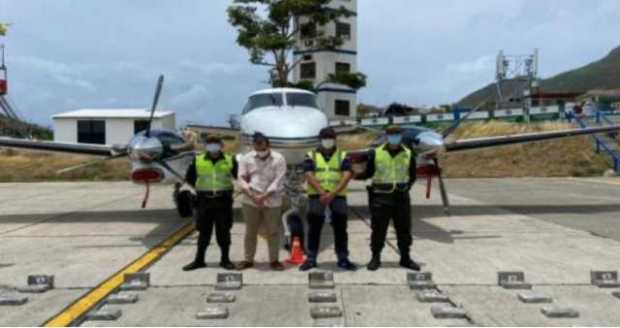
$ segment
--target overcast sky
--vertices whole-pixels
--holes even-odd
[[[48,125],[52,114],[82,108],[148,107],[158,73],[164,73],[167,77],[161,106],[176,110],[179,126],[189,122],[222,124],[231,113],[238,113],[249,93],[267,86],[265,68],[252,66],[248,61],[246,51],[235,44],[236,32],[227,22],[225,10],[232,0],[0,0],[0,21],[12,23],[9,33],[2,41],[6,44],[10,81],[10,97],[21,115],[32,121]],[[360,102],[381,105],[398,102],[420,105],[432,105],[453,102],[494,79],[495,57],[501,48],[510,54],[526,54],[539,47],[541,76],[547,77],[601,58],[620,44],[620,0],[435,0],[431,1],[405,0],[359,0],[359,63],[361,70],[369,76],[369,86],[360,92]]]

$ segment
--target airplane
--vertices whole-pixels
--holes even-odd
[[[163,74],[158,80],[151,108],[151,116],[146,130],[138,133],[125,145],[100,145],[78,144],[0,137],[0,146],[17,148],[100,156],[105,157],[59,171],[59,173],[81,168],[102,161],[120,158],[128,158],[132,164],[130,179],[137,184],[146,185],[146,190],[142,206],[146,208],[151,184],[170,184],[174,185],[173,198],[180,217],[191,217],[193,212],[192,191],[183,188],[185,184],[184,175],[196,154],[193,143],[177,132],[168,130],[151,129],[151,123],[156,110],[164,79]],[[319,143],[318,132],[329,125],[327,117],[317,104],[316,94],[305,90],[289,88],[276,88],[258,91],[250,95],[242,112],[240,122],[240,132],[242,152],[250,151],[252,145],[251,137],[254,132],[261,132],[271,139],[272,149],[283,154],[290,168],[285,184],[285,191],[295,209],[304,199],[301,186],[304,180],[300,165],[308,151],[315,148]],[[581,129],[577,128],[568,130],[450,141],[450,135],[474,112],[473,110],[441,133],[422,127],[404,128],[403,141],[418,155],[417,175],[427,178],[427,197],[430,196],[431,178],[438,178],[444,210],[449,214],[449,200],[437,155],[443,152],[454,152],[555,139],[576,136],[620,131],[620,125]],[[352,150],[349,155],[359,171],[367,157],[367,149]],[[385,143],[385,136],[379,136],[373,145]]]

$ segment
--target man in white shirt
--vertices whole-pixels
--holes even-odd
[[[285,158],[280,154],[271,150],[269,139],[261,133],[256,132],[253,136],[254,150],[243,156],[239,162],[238,183],[243,194],[241,199],[243,216],[246,224],[246,233],[244,242],[245,254],[245,260],[238,264],[237,269],[243,270],[253,267],[259,230],[265,233],[268,244],[270,264],[272,269],[278,271],[284,270],[284,266],[279,261],[279,254],[281,223],[280,219],[283,193],[283,186],[287,169]]]

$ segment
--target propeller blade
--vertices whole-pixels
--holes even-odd
[[[150,116],[147,127],[146,133],[146,137],[150,137],[150,135],[152,123],[154,116],[159,100],[159,99],[163,85],[164,79],[164,75],[160,75],[157,84],[154,97],[152,104]]]
[[[163,161],[156,161],[156,163],[172,174],[178,179],[184,183],[187,184],[187,181],[186,181],[184,176],[179,173],[172,168],[171,168],[167,162]]]
[[[470,115],[479,110],[486,102],[486,100],[480,103],[470,111],[468,112],[452,125],[442,132],[442,135],[444,139],[451,135],[451,134],[457,130],[462,123],[463,122],[468,119]]]
[[[98,164],[99,163],[111,160],[121,158],[127,156],[127,154],[117,154],[119,155],[111,156],[101,159],[97,159],[90,161],[85,162],[74,166],[69,167],[56,171],[56,174],[59,175],[69,172],[87,167]]]
[[[441,167],[439,166],[439,162],[437,158],[433,158],[434,163],[438,169],[438,178],[440,190],[442,201],[444,207],[444,211],[446,215],[450,215],[450,211],[449,209],[450,205],[449,198],[448,196],[446,187],[443,179]]]

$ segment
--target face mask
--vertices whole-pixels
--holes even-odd
[[[402,140],[402,136],[400,135],[388,135],[387,137],[389,145],[397,145],[401,144]]]
[[[322,139],[321,142],[322,147],[325,149],[330,149],[334,147],[335,145],[335,140],[333,139]]]
[[[206,148],[208,152],[213,154],[216,153],[220,152],[222,146],[216,143],[211,143],[206,145]]]
[[[263,151],[258,151],[256,152],[258,157],[262,159],[266,159],[269,155],[270,154],[269,150],[265,150]]]

